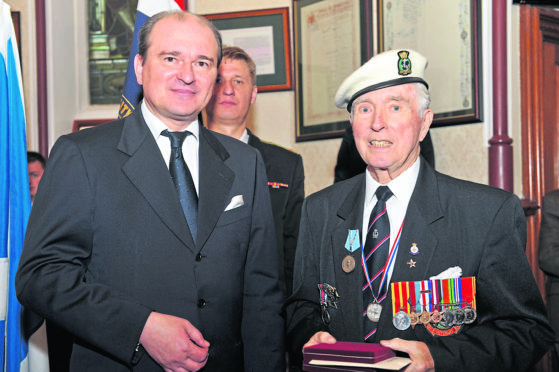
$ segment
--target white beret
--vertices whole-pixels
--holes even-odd
[[[358,97],[368,92],[392,86],[410,83],[423,83],[428,89],[428,85],[424,78],[424,73],[427,66],[427,59],[419,53],[409,49],[405,50],[399,49],[397,50],[390,50],[374,56],[344,80],[338,89],[335,98],[335,105],[339,108],[345,108],[350,112],[353,101]]]

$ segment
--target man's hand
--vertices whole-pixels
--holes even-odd
[[[416,341],[407,341],[397,338],[390,340],[383,340],[380,342],[382,346],[388,347],[391,349],[408,353],[412,362],[411,364],[406,367],[405,372],[415,372],[417,371],[434,372],[434,362],[428,348],[425,343]]]
[[[311,338],[303,347],[303,349],[307,347],[322,343],[325,343],[332,344],[336,343],[336,340],[330,333],[326,332],[316,332]]]
[[[140,342],[149,355],[166,370],[164,371],[173,372],[197,371],[206,365],[208,356],[209,342],[205,340],[200,332],[188,321],[178,317],[152,312],[148,318],[140,337]]]

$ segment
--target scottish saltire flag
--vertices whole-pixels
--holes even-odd
[[[2,337],[0,352],[4,372],[27,371],[27,361],[28,347],[22,335],[21,321],[22,309],[15,296],[14,279],[23,245],[23,241],[28,217],[31,208],[27,170],[25,122],[19,56],[9,6],[0,0],[0,330]]]
[[[143,24],[152,16],[160,12],[170,10],[185,10],[184,0],[139,0],[138,3],[133,37],[123,92],[118,117],[123,118],[127,116],[134,111],[140,100],[142,90],[140,85],[137,82],[134,70],[134,59],[138,51],[138,37],[139,31]]]

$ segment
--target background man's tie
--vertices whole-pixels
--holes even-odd
[[[367,282],[367,276],[364,272],[363,288],[363,313],[364,339],[369,340],[376,331],[377,321],[371,321],[367,314],[368,307],[374,303],[380,304],[385,297],[386,286],[379,288],[383,275],[386,262],[389,254],[390,242],[390,224],[386,208],[386,201],[393,195],[390,189],[386,186],[379,186],[376,191],[377,202],[370,215],[366,240],[363,250],[363,255],[370,282],[370,286]]]
[[[181,132],[171,132],[164,130],[161,135],[168,137],[171,143],[171,152],[169,164],[170,173],[178,193],[181,205],[194,241],[196,243],[197,225],[198,198],[195,186],[190,172],[183,157],[182,150],[182,145],[186,137],[192,133],[187,131]]]

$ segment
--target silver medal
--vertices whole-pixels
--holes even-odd
[[[380,318],[380,316],[382,309],[382,305],[376,302],[372,302],[374,303],[370,303],[367,307],[367,318],[373,322],[378,322]]]
[[[407,313],[403,311],[399,311],[393,318],[393,324],[397,329],[402,331],[407,329],[410,327],[411,323],[410,317]]]

